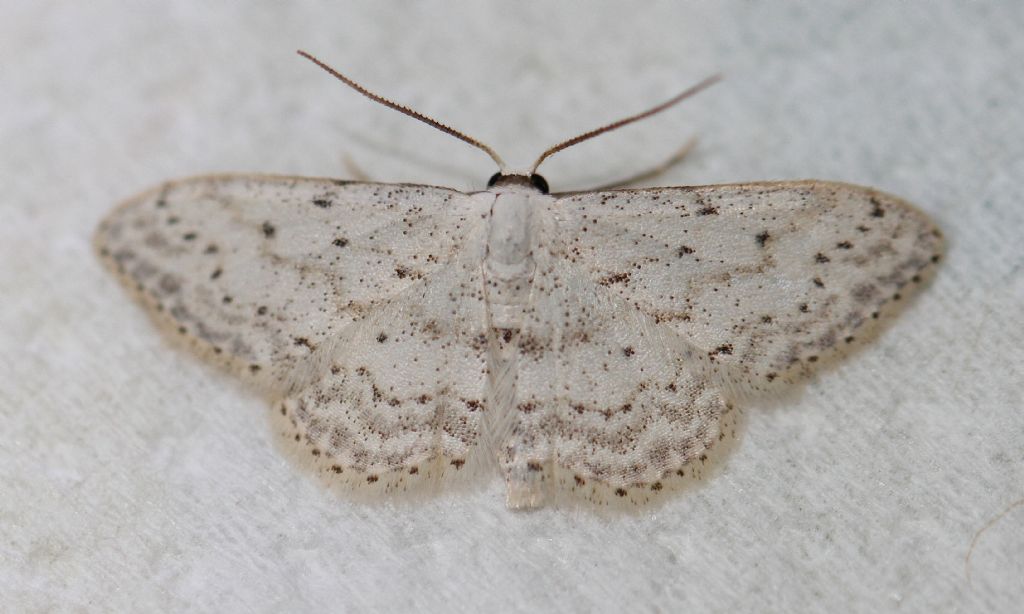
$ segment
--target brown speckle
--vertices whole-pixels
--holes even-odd
[[[723,344],[712,350],[708,352],[709,356],[713,357],[720,354],[731,355],[733,352],[733,346],[730,344]]]
[[[630,277],[629,273],[617,273],[605,277],[598,281],[601,285],[608,286],[613,284],[620,283],[628,282]]]
[[[294,345],[298,346],[302,346],[306,347],[310,351],[315,350],[315,346],[308,338],[304,337],[295,337],[293,340]]]

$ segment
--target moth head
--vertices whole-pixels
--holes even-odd
[[[530,187],[539,191],[543,194],[549,194],[549,185],[544,177],[536,173],[527,174],[505,173],[499,171],[492,175],[487,183],[487,187],[515,186]]]

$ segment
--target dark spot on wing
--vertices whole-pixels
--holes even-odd
[[[158,283],[158,287],[161,292],[165,294],[173,294],[179,291],[181,287],[181,281],[176,277],[169,274],[163,274]]]
[[[885,216],[885,212],[881,205],[880,201],[874,197],[870,197],[870,202],[873,208],[871,212],[872,217],[881,218]]]
[[[295,337],[293,340],[294,345],[299,346],[304,346],[311,351],[315,350],[315,345],[308,338],[304,337]]]
[[[619,273],[610,275],[599,280],[599,283],[604,286],[607,286],[618,283],[623,283],[628,282],[630,277],[629,273]]]
[[[730,344],[723,344],[712,350],[708,352],[708,355],[713,358],[718,355],[722,354],[727,355],[731,355],[733,352],[733,346]]]
[[[851,293],[852,296],[856,302],[861,304],[869,302],[878,292],[878,287],[874,284],[869,282],[865,282],[854,287]]]

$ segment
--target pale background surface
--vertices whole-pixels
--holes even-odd
[[[682,3],[435,3],[197,3],[5,1],[0,22],[0,418],[0,610],[267,611],[411,610],[608,611],[629,607],[642,611],[1007,611],[1024,596],[1024,508],[1016,509],[982,535],[973,557],[973,589],[965,579],[964,558],[974,533],[1024,492],[1024,333],[1024,70],[1024,10],[1020,2]],[[168,344],[92,255],[88,241],[96,223],[116,202],[169,177],[228,170],[343,176],[346,153],[376,179],[479,188],[494,169],[483,154],[359,97],[294,55],[299,46],[319,54],[367,84],[472,133],[521,165],[558,139],[645,107],[718,70],[728,80],[660,118],[562,154],[542,169],[555,190],[591,186],[657,162],[695,132],[703,139],[693,158],[658,182],[666,185],[814,177],[872,185],[919,203],[949,236],[949,253],[934,282],[876,342],[783,403],[748,405],[741,440],[711,480],[637,516],[608,519],[583,511],[508,512],[497,479],[483,492],[445,496],[419,505],[366,507],[331,494],[279,453],[262,399]]]

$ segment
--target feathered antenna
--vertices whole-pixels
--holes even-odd
[[[646,118],[665,110],[703,90],[722,79],[721,75],[714,75],[705,79],[670,99],[641,113],[621,119],[566,140],[548,149],[541,154],[531,167],[528,175],[534,174],[541,163],[554,154],[567,148],[602,134]]]
[[[324,63],[314,56],[302,50],[297,50],[298,54],[308,59],[350,87],[371,100],[409,116],[463,141],[487,153],[497,165],[503,175],[507,169],[505,162],[491,147],[445,124],[405,106],[394,102],[371,91]]]

